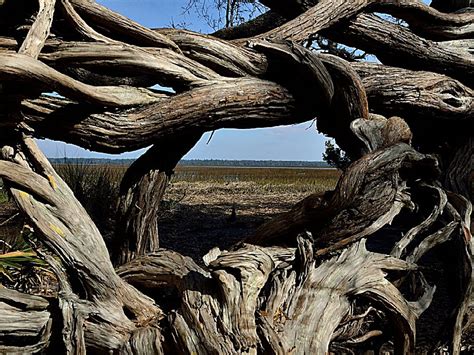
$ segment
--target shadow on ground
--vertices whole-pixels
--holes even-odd
[[[167,211],[160,217],[159,224],[160,247],[174,250],[184,255],[189,256],[202,265],[202,257],[214,247],[218,247],[222,250],[227,249],[255,231],[261,224],[276,216],[278,212],[284,209],[281,203],[274,203],[274,206],[265,205],[266,209],[257,214],[255,206],[246,206],[241,204],[199,205],[192,205],[180,204],[171,211]]]

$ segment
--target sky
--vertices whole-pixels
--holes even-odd
[[[292,160],[315,161],[321,160],[325,142],[327,138],[317,132],[314,125],[309,122],[302,124],[261,129],[222,129],[215,132],[210,140],[210,133],[206,133],[193,149],[183,159],[275,160]],[[205,21],[192,12],[186,14],[182,11],[189,0],[97,0],[103,5],[145,26],[154,28],[169,27],[173,24],[185,24],[187,29],[207,33],[212,31]],[[63,157],[76,158],[80,157],[107,158],[136,158],[147,149],[116,155],[112,155],[88,151],[73,145],[45,140],[47,141],[38,141],[40,146],[48,157]]]

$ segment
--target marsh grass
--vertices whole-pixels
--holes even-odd
[[[327,191],[334,188],[340,175],[339,171],[335,169],[302,168],[226,167],[182,166],[178,165],[171,179],[171,183],[190,191],[206,189],[208,193],[243,195],[251,193],[266,194],[310,193]],[[128,166],[122,165],[97,165],[78,162],[68,162],[63,164],[55,164],[55,168],[60,176],[66,181],[76,197],[86,209],[103,234],[108,234],[112,228],[119,191],[120,182]],[[0,179],[0,203],[5,202],[8,198]]]
[[[248,194],[269,195],[278,194],[307,194],[327,191],[334,188],[340,175],[339,171],[335,169],[300,168],[230,167],[182,166],[178,165],[171,179],[171,194],[167,193],[163,202],[163,210],[166,210],[168,205],[172,206],[174,201],[182,200],[181,194],[199,194],[204,193],[222,195],[227,194],[234,195],[237,199]],[[107,232],[111,227],[115,212],[119,191],[120,182],[128,167],[124,165],[93,165],[81,163],[55,164],[56,170],[71,188],[78,199],[83,205],[101,230]],[[174,197],[173,186],[179,187],[179,193]]]
[[[111,234],[113,227],[113,222],[119,191],[120,182],[127,167],[111,165],[94,165],[82,163],[55,164],[55,169],[68,185],[71,189],[76,197],[89,214],[101,232],[105,235]]]
[[[236,188],[241,184],[244,189],[252,188],[275,191],[297,190],[302,192],[311,191],[324,191],[333,189],[340,175],[339,171],[335,169],[303,168],[241,167],[217,167],[195,166],[184,166],[178,165],[171,179],[171,183],[209,183],[216,187],[220,185],[225,186],[233,182]],[[81,163],[56,164],[55,167],[58,172],[69,185],[79,200],[87,206],[95,204],[96,200],[110,203],[117,198],[120,182],[128,166],[122,165],[92,165]]]
[[[307,195],[332,190],[335,186],[340,174],[336,169],[289,168],[273,168],[178,166],[175,170],[160,207],[160,243],[165,247],[178,250],[199,260],[201,255],[217,244],[226,247],[249,233],[263,222],[288,209]],[[114,232],[115,218],[120,182],[128,167],[123,165],[96,165],[77,162],[67,162],[67,164],[55,164],[55,169],[70,187],[98,227],[108,245]],[[0,227],[0,238],[10,245],[0,245],[0,253],[7,254],[0,263],[0,278],[24,288],[28,285],[33,288],[38,287],[31,284],[37,279],[38,270],[43,268],[28,246],[16,243],[24,240],[22,234],[23,219],[19,216],[15,221]],[[6,219],[16,211],[12,202],[0,205]],[[8,196],[0,181],[0,203],[7,201]],[[232,223],[228,221],[232,211],[236,212],[236,220]],[[196,248],[196,241],[199,241],[200,248]],[[42,279],[49,279],[46,273]],[[40,285],[49,283],[41,281]]]
[[[316,192],[329,190],[333,189],[340,175],[339,171],[335,169],[288,168],[262,168],[228,167],[200,167],[178,166],[172,178],[172,182],[178,183],[182,183],[186,182],[191,183],[212,183],[217,189],[220,185],[225,186],[232,183],[237,189],[241,188],[246,189],[250,192],[253,190],[259,190],[273,192],[289,192],[293,191],[302,192]]]

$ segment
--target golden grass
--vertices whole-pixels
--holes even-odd
[[[183,203],[198,204],[202,203],[206,204],[248,203],[253,205],[282,203],[282,205],[293,204],[311,193],[320,193],[334,189],[341,173],[334,169],[300,168],[213,167],[197,166],[183,166],[179,165],[172,176],[170,185],[167,189],[164,201],[179,201]],[[121,165],[94,165],[76,164],[67,165],[59,164],[54,166],[71,187],[78,198],[82,202],[97,224],[104,225],[114,212],[109,208],[101,209],[96,206],[115,206],[120,182],[128,167]]]
[[[253,189],[260,189],[272,191],[281,191],[290,190],[303,192],[310,191],[323,191],[330,190],[334,188],[340,175],[339,171],[335,169],[301,168],[241,167],[217,167],[195,166],[184,166],[178,165],[171,179],[172,183],[179,183],[179,185],[186,183],[207,183],[215,188],[221,185],[227,185],[233,182],[237,187],[241,187],[246,190]],[[79,175],[97,176],[108,177],[111,183],[118,185],[125,172],[128,167],[121,165],[83,165],[79,168],[72,166],[60,164],[55,166],[59,173],[68,180],[75,180],[70,178],[71,171],[83,170]]]
[[[306,184],[313,184],[316,180],[325,179],[331,179],[338,178],[339,174],[337,170],[333,169],[297,168],[268,168],[224,167],[208,167],[178,166],[175,172],[175,179],[181,181],[205,181],[228,182],[250,181],[266,183],[276,183],[283,184],[296,182]]]
[[[334,188],[341,173],[334,169],[292,168],[258,168],[224,167],[202,167],[178,166],[172,179],[173,183],[209,183],[214,186],[233,184],[236,188],[240,187],[249,190],[255,189],[273,191],[283,191],[314,192],[330,190]]]

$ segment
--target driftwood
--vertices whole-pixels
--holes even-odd
[[[433,2],[433,8],[416,1],[339,0],[303,1],[261,1],[272,10],[249,24],[207,35],[174,29],[148,29],[89,0],[41,0],[37,2],[0,1],[0,175],[21,210],[28,216],[42,246],[41,254],[57,276],[60,292],[55,300],[20,293],[0,287],[0,352],[35,352],[59,350],[65,353],[186,354],[287,353],[352,353],[363,349],[408,354],[417,351],[417,340],[427,335],[419,320],[425,313],[441,311],[437,298],[442,282],[430,274],[433,258],[443,277],[453,284],[431,350],[446,348],[459,355],[472,326],[473,241],[471,231],[473,160],[472,118],[473,108],[472,9],[459,10],[467,1]],[[353,160],[332,192],[309,196],[287,212],[264,225],[229,250],[212,249],[200,264],[173,251],[160,249],[157,221],[159,205],[174,166],[204,132],[222,128],[257,128],[302,122],[316,118],[318,130],[334,138]],[[109,252],[95,224],[35,144],[34,138],[52,138],[102,152],[116,153],[153,146],[128,169],[122,182],[113,249]],[[353,63],[305,47],[316,33],[377,55],[383,64]],[[374,12],[387,13],[407,22],[406,27],[375,16]],[[167,90],[150,89],[158,83]],[[443,260],[439,251],[454,260]]]

